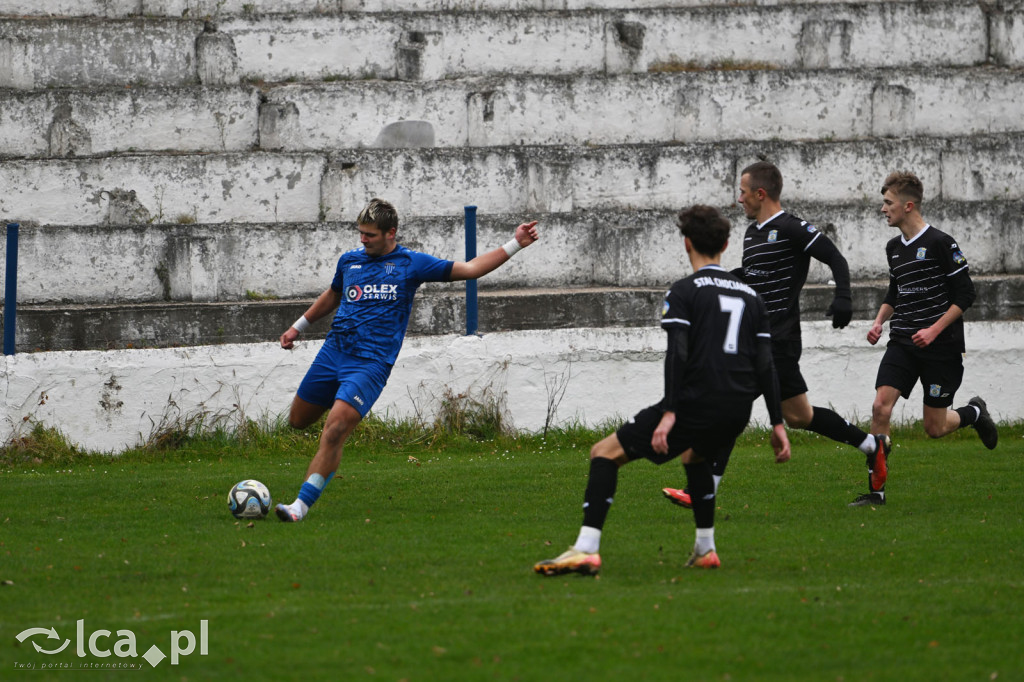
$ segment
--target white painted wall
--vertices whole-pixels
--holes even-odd
[[[223,417],[232,425],[241,416],[258,419],[284,413],[320,342],[310,342],[289,353],[272,344],[210,346],[179,349],[38,353],[4,357],[0,379],[3,408],[0,431],[4,443],[37,422],[59,429],[73,442],[94,451],[117,452],[142,441],[162,425],[200,413]],[[390,418],[420,417],[429,420],[446,391],[481,396],[486,389],[503,400],[510,423],[517,429],[534,431],[543,429],[553,388],[568,373],[568,385],[556,412],[556,425],[577,419],[589,425],[626,417],[661,397],[664,336],[659,329],[570,329],[493,334],[482,337],[418,337],[408,339],[375,411]],[[864,342],[869,322],[856,322],[843,331],[832,330],[828,322],[805,323],[803,370],[809,385],[812,403],[830,405],[851,419],[869,418],[874,376],[883,351]],[[973,395],[983,396],[997,421],[1024,420],[1024,322],[976,322],[967,324],[966,377],[955,403],[962,404]],[[900,421],[920,419],[920,387],[908,401],[900,401],[895,418]],[[765,421],[763,402],[757,401],[755,419]]]

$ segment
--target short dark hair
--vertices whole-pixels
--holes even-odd
[[[716,208],[706,205],[697,205],[681,210],[676,221],[682,236],[689,238],[694,248],[700,253],[707,256],[713,257],[724,251],[731,229],[731,224]]]
[[[888,175],[883,184],[881,191],[883,195],[890,190],[899,197],[912,201],[919,207],[923,199],[924,191],[923,184],[919,178],[913,173],[909,171],[897,171]]]
[[[398,217],[397,212],[393,205],[383,199],[373,198],[359,214],[357,220],[358,225],[375,225],[381,232],[385,233],[392,229],[396,229],[398,225]]]
[[[776,202],[780,199],[783,186],[783,180],[781,172],[774,164],[766,161],[759,161],[748,166],[742,170],[741,175],[750,175],[750,190],[763,189],[768,197]]]

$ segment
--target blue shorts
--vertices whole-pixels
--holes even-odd
[[[343,353],[328,339],[323,345],[300,385],[297,392],[298,396],[307,402],[330,409],[336,400],[342,400],[357,410],[364,418],[380,395],[389,377],[393,366],[381,360],[363,358]]]

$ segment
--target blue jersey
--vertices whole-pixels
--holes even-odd
[[[421,283],[432,281],[448,281],[454,262],[411,250],[399,245],[387,255],[376,258],[368,257],[363,248],[350,251],[340,256],[331,289],[342,294],[342,299],[325,342],[334,343],[341,352],[358,357],[381,360],[393,365],[402,346],[410,315],[414,296]]]

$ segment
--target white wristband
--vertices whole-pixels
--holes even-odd
[[[505,251],[509,258],[510,258],[523,248],[514,237],[502,247]]]
[[[305,331],[310,327],[310,323],[304,315],[302,315],[291,326],[301,333]]]

